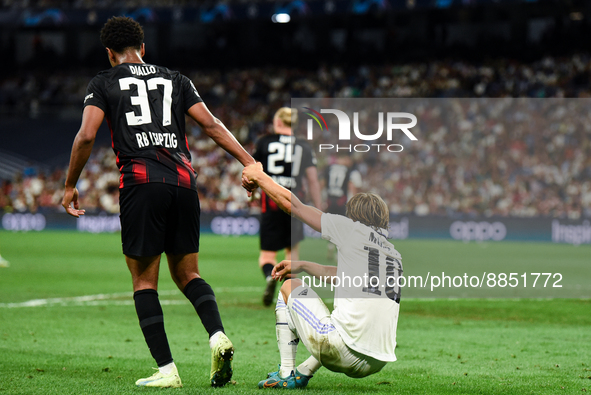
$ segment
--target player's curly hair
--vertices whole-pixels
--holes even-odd
[[[388,229],[389,225],[389,210],[387,205],[381,197],[373,193],[357,193],[346,203],[346,216],[354,221],[358,221],[366,225],[375,229]]]
[[[118,53],[123,53],[127,48],[131,48],[139,50],[144,40],[144,33],[140,24],[131,18],[127,17],[111,17],[105,24],[101,30],[100,35],[101,43],[107,48]]]

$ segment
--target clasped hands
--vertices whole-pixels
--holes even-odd
[[[262,165],[259,161],[255,163],[247,166],[243,169],[242,176],[242,187],[247,190],[250,196],[258,187],[258,182],[257,184],[258,177],[262,174],[264,174]]]

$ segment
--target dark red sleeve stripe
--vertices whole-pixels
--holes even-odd
[[[266,194],[263,192],[261,192],[261,201],[262,205],[261,208],[261,212],[264,213],[266,212]]]

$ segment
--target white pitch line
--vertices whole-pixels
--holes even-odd
[[[9,303],[0,303],[0,308],[11,308],[34,307],[59,305],[64,306],[75,306],[116,305],[132,305],[134,301],[129,299],[133,298],[133,292],[121,292],[118,293],[87,295],[72,297],[51,298],[43,299],[35,299],[23,302]],[[240,293],[259,292],[263,287],[221,287],[213,289],[216,294],[231,293]],[[182,295],[179,290],[162,290],[158,292],[159,296],[167,296]],[[185,304],[186,300],[161,300],[161,304],[166,305],[181,304]],[[123,300],[113,300],[115,299],[125,299]]]
[[[23,302],[11,303],[0,303],[0,308],[18,308],[29,307],[52,306],[94,306],[117,305],[133,305],[133,292],[121,292],[119,293],[101,294],[70,297],[39,299],[35,299]],[[544,301],[562,298],[466,298],[449,297],[445,298],[403,298],[402,301],[413,301],[432,302],[444,299],[449,301],[462,300],[510,301],[516,302],[525,301]],[[253,293],[261,291],[262,287],[218,287],[214,289],[215,294],[234,293]],[[188,303],[183,299],[174,299],[170,300],[166,299],[159,301],[163,305],[179,305]],[[178,296],[182,295],[179,290],[160,290],[158,296]],[[328,303],[334,302],[334,298],[323,299]],[[581,300],[589,300],[588,296],[581,298],[574,298]]]

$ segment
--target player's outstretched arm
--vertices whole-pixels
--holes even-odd
[[[62,205],[70,215],[77,217],[84,214],[85,210],[79,209],[78,196],[78,192],[76,186],[81,173],[92,151],[93,145],[99,128],[104,118],[104,111],[95,106],[89,105],[84,110],[80,129],[75,138],[72,149],[68,171],[65,184],[65,190]]]
[[[262,164],[258,163],[246,167],[243,171],[243,182],[254,182],[285,212],[297,218],[317,231],[321,232],[321,217],[323,212],[314,207],[303,204],[299,199],[288,190],[280,185],[274,182],[273,179],[263,172]]]
[[[236,139],[220,120],[213,116],[204,103],[200,102],[193,105],[188,111],[188,115],[192,117],[201,127],[206,134],[211,138],[221,147],[233,156],[245,166],[256,163],[254,159]],[[248,191],[249,197],[256,188],[255,184],[242,182],[242,186]]]
[[[283,280],[290,274],[296,274],[301,272],[305,272],[317,278],[324,279],[335,277],[337,272],[337,266],[327,266],[312,262],[306,261],[295,261],[283,260],[273,268],[272,275],[275,280]]]
[[[220,120],[213,116],[209,110],[203,102],[201,102],[194,105],[188,110],[188,114],[200,125],[204,132],[206,134],[211,138],[221,147],[233,156],[245,166],[256,163],[252,157],[236,139]]]

